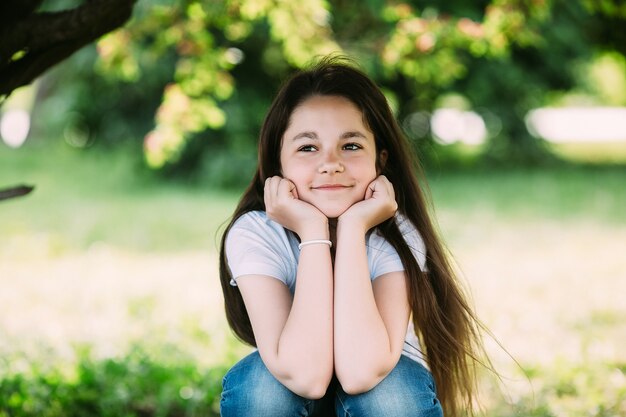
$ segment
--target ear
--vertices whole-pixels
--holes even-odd
[[[386,164],[388,156],[388,151],[384,149],[379,152],[376,165],[377,167],[378,174],[381,174]]]

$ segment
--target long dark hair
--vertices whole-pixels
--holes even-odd
[[[222,238],[220,253],[220,277],[224,296],[227,321],[234,332],[243,342],[256,346],[255,339],[246,309],[238,288],[230,285],[231,276],[225,254],[224,243],[230,228],[237,219],[249,211],[265,210],[263,195],[265,178],[281,174],[280,153],[282,138],[294,109],[311,96],[341,96],[351,101],[361,110],[366,124],[374,134],[377,151],[387,150],[387,159],[381,171],[394,186],[399,212],[412,222],[421,235],[427,249],[426,272],[422,271],[393,218],[377,226],[378,230],[396,249],[404,266],[409,285],[409,300],[414,328],[423,348],[426,360],[437,384],[439,397],[446,415],[452,417],[460,415],[462,409],[471,414],[476,386],[475,366],[484,353],[480,339],[480,325],[468,303],[458,282],[446,251],[432,221],[421,184],[425,184],[420,166],[392,113],[384,95],[373,81],[344,58],[333,57],[323,59],[310,69],[296,73],[281,88],[273,102],[264,121],[260,134],[258,152],[258,167],[252,181],[244,193]]]

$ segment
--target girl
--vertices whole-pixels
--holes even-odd
[[[224,376],[221,411],[223,417],[340,416],[433,416],[471,414],[475,383],[474,366],[480,347],[477,322],[456,281],[445,252],[428,214],[425,198],[413,172],[419,168],[382,92],[367,76],[341,59],[330,58],[292,77],[279,92],[267,114],[260,135],[258,169],[223,236],[220,255],[220,274],[228,323],[239,338],[258,349],[238,363]]]

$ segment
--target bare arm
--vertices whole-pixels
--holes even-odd
[[[244,276],[237,280],[250,318],[260,355],[268,369],[279,381],[293,392],[306,398],[322,398],[333,376],[333,323],[332,319],[333,301],[333,273],[329,246],[320,244],[302,247],[297,272],[297,285],[293,300],[287,287],[276,279],[265,276]],[[311,210],[318,210],[303,202],[296,200],[281,201],[289,191],[289,182],[275,181],[271,184],[266,184],[266,203],[268,215],[286,227],[297,232],[303,241],[328,238],[328,227],[326,217]],[[298,213],[305,222],[295,218],[294,213]]]
[[[313,245],[303,248],[298,269],[297,286],[293,300],[288,288],[281,282],[273,278],[265,276],[244,276],[237,280],[251,321],[260,355],[270,372],[284,385],[293,392],[305,398],[322,398],[332,377],[333,366],[332,337],[332,274],[329,248],[324,245]]]
[[[369,272],[365,244],[365,234],[370,227],[383,221],[395,212],[395,202],[391,185],[387,180],[375,180],[374,187],[364,201],[356,204],[339,219],[337,231],[337,249],[335,263],[334,285],[335,291],[334,297],[335,371],[344,391],[350,394],[355,394],[367,391],[376,385],[392,370],[399,360],[406,332],[410,309],[408,303],[406,280],[404,272],[389,273],[377,278],[372,285]]]

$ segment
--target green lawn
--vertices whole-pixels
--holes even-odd
[[[96,376],[75,371],[53,378],[25,379],[31,393],[13,400],[17,405],[29,398],[49,398],[34,388],[64,381],[104,381],[93,390],[113,389],[110,399],[123,408],[131,396],[148,402],[153,388],[129,377],[127,397],[119,393],[120,387],[105,385],[119,379],[107,361],[113,357],[122,374],[134,368],[161,374],[166,391],[160,401],[175,397],[177,407],[192,407],[191,392],[202,384],[197,372],[227,365],[247,351],[229,333],[224,322],[215,253],[220,226],[227,220],[240,193],[209,190],[200,185],[158,180],[136,168],[138,161],[129,153],[81,153],[66,147],[29,146],[15,151],[0,146],[0,187],[25,183],[37,186],[32,195],[0,204],[0,357],[17,359],[0,362],[0,379],[6,374],[4,386],[0,381],[0,395],[10,389],[11,375],[46,374],[48,366],[34,371],[24,363],[58,363],[70,371],[77,362]],[[504,379],[504,395],[485,383],[487,416],[617,416],[626,414],[626,355],[622,347],[626,334],[626,258],[623,254],[626,237],[626,169],[622,167],[567,167],[560,168],[430,172],[429,177],[439,225],[470,291],[479,314],[497,338],[527,373],[528,380],[517,365],[489,338],[486,345]],[[150,360],[130,353],[139,346],[146,351]],[[219,388],[219,372],[213,375],[211,390]],[[152,408],[166,410],[166,404],[153,399]],[[180,387],[181,374],[194,382]],[[194,405],[216,405],[205,398]],[[0,417],[9,408],[0,401]],[[167,368],[173,358],[183,358]]]

